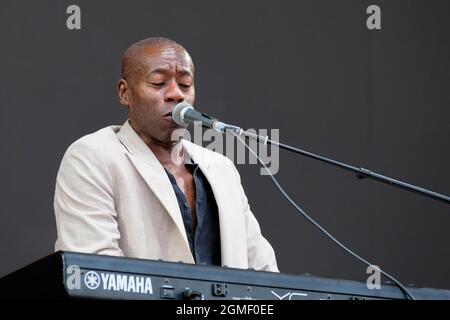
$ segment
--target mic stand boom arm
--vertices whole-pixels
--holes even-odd
[[[298,154],[333,165],[342,169],[355,173],[358,179],[368,178],[394,186],[403,189],[423,195],[449,204],[450,202],[450,197],[445,195],[441,194],[404,182],[382,175],[364,168],[358,168],[341,162],[318,155],[284,144],[271,140],[266,136],[256,134],[243,130],[238,127],[228,125],[225,131],[230,130],[242,137],[256,141],[264,145],[268,144],[277,146],[282,149]]]

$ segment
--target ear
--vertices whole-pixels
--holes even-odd
[[[118,91],[119,101],[122,105],[128,107],[129,103],[128,94],[129,94],[127,81],[125,79],[121,78],[118,82],[117,87]]]

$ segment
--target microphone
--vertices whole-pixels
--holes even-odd
[[[242,130],[241,128],[236,126],[227,124],[219,121],[206,114],[198,112],[194,109],[192,105],[187,102],[181,102],[175,106],[172,115],[172,120],[179,125],[185,126],[191,124],[200,123],[204,127],[213,129],[221,133],[226,133],[226,130],[231,130],[238,134],[240,134]]]

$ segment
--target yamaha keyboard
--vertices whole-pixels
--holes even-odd
[[[150,300],[171,299],[201,300],[232,299],[297,300],[301,299],[319,300],[407,299],[405,295],[397,286],[382,284],[380,289],[369,289],[364,282],[330,279],[308,276],[290,275],[259,271],[139,259],[85,254],[60,251],[50,255],[0,279],[0,297],[10,299],[22,298],[43,299],[123,299]],[[410,292],[418,299],[450,299],[450,291],[437,289],[409,287]]]

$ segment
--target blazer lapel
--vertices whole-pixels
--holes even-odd
[[[172,219],[185,240],[186,249],[190,252],[189,246],[181,214],[176,196],[170,181],[164,169],[156,157],[151,150],[133,129],[127,120],[120,130],[118,134],[119,139],[129,152],[127,154],[133,164],[144,180],[169,214]]]
[[[231,266],[241,265],[242,253],[238,250],[242,248],[242,239],[236,236],[245,230],[239,230],[243,225],[244,221],[238,221],[233,217],[236,217],[236,200],[230,196],[231,190],[228,189],[227,182],[227,178],[223,175],[221,170],[215,170],[214,160],[223,161],[223,158],[207,156],[200,147],[186,140],[182,140],[183,149],[190,157],[198,165],[208,181],[214,194],[218,209],[220,229],[222,265]]]

